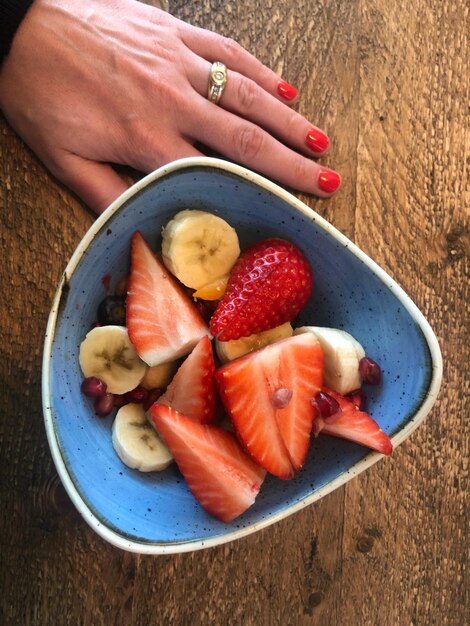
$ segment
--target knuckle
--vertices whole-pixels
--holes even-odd
[[[247,78],[242,76],[238,84],[237,93],[237,100],[239,105],[243,110],[248,111],[252,110],[255,106],[258,94],[258,87],[254,82]]]
[[[231,38],[227,37],[222,37],[222,43],[226,56],[230,63],[236,63],[243,54],[243,47],[235,40]]]
[[[120,143],[119,152],[122,162],[143,171],[148,171],[153,168],[153,164],[160,161],[162,153],[162,144],[165,145],[165,138],[155,134],[154,130],[148,124],[134,120],[131,125],[132,129],[127,132]]]
[[[238,158],[242,161],[250,162],[256,159],[261,154],[264,142],[263,132],[258,127],[250,125],[245,125],[240,128],[237,128],[234,134],[234,140],[233,144],[238,154]]]
[[[312,179],[313,181],[312,168],[312,162],[308,159],[299,155],[296,155],[291,164],[290,171],[294,183],[300,184],[299,183],[305,184],[305,181]]]
[[[127,116],[125,121],[125,125],[123,124],[125,131],[124,135],[127,139],[131,153],[141,152],[147,148],[149,140],[149,131],[148,126],[140,116],[132,113]]]
[[[286,113],[284,122],[283,127],[283,131],[287,137],[301,137],[305,122],[301,124],[299,121],[299,116],[297,113],[286,108]],[[304,132],[307,134],[307,131]]]
[[[141,88],[141,94],[145,95],[153,105],[155,111],[159,111],[161,115],[165,115],[171,111],[178,111],[182,102],[184,101],[182,84],[178,81],[173,81],[162,73],[157,72],[155,73],[150,73],[147,80],[143,84]]]
[[[181,49],[177,40],[168,37],[164,44],[158,42],[154,42],[152,52],[152,56],[154,60],[158,58],[159,62],[158,64],[160,67],[162,63],[174,64],[178,64],[181,54]]]
[[[156,11],[154,7],[150,7],[148,20],[155,27],[166,26],[172,23],[172,16],[166,12],[157,10]]]

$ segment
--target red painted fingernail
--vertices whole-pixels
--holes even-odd
[[[308,132],[306,138],[306,142],[308,146],[312,149],[317,152],[324,152],[328,147],[330,142],[328,136],[324,132],[320,130],[315,128],[311,128]]]
[[[294,100],[297,96],[298,92],[296,88],[285,81],[280,81],[277,86],[277,90],[280,96],[284,98],[285,100],[290,101]]]
[[[335,192],[339,187],[341,183],[341,178],[339,174],[331,170],[321,170],[318,177],[318,185],[321,190],[326,192],[331,193]]]

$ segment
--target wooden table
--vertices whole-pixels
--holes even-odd
[[[194,553],[173,556],[143,557],[120,551],[100,539],[75,512],[59,482],[48,450],[41,411],[41,358],[46,321],[55,287],[69,257],[94,218],[83,205],[47,173],[2,119],[1,123],[1,360],[1,508],[0,623],[7,625],[204,625],[461,626],[468,622],[468,498],[468,416],[463,405],[468,384],[468,330],[465,326],[468,271],[468,191],[469,137],[468,112],[469,77],[465,26],[468,15],[465,0],[240,0],[236,3],[219,0],[174,1],[171,8],[177,16],[234,37],[301,90],[298,109],[331,133],[332,147],[327,161],[343,172],[343,190],[331,201],[300,197],[350,237],[400,283],[426,315],[441,341],[446,372],[439,399],[424,425],[388,459],[314,505],[265,530],[234,543]]]

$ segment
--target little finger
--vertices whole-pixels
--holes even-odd
[[[191,129],[186,129],[187,133],[200,142],[235,161],[293,188],[322,197],[328,197],[338,189],[342,180],[338,173],[325,167],[289,148],[258,126],[206,101],[202,101],[201,107],[194,111],[193,122],[197,124]]]

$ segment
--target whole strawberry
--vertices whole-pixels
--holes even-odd
[[[283,239],[271,238],[257,243],[244,251],[236,262],[231,271],[226,291],[211,319],[209,331],[221,341],[228,341],[264,331],[294,319],[307,302],[312,290],[313,274],[308,262],[303,253],[291,243]]]

